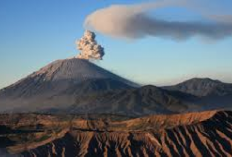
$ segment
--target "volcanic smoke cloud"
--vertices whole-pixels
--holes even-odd
[[[95,36],[94,32],[93,32],[86,30],[83,37],[78,41],[76,42],[77,46],[77,50],[78,49],[81,51],[80,54],[77,55],[77,58],[90,60],[94,59],[95,60],[102,60],[102,58],[104,55],[104,48],[97,44],[96,39],[95,41]]]
[[[171,6],[185,6],[186,4],[177,3],[173,3],[165,1],[157,1],[157,2],[141,4],[137,5],[113,5],[107,8],[101,9],[94,12],[87,17],[85,21],[84,28],[91,29],[110,36],[117,37],[133,39],[140,38],[147,36],[152,36],[170,38],[179,40],[188,38],[194,36],[199,36],[206,37],[212,39],[219,39],[227,37],[231,37],[232,33],[232,22],[227,20],[227,21],[212,20],[212,18],[208,18],[207,22],[189,22],[171,21],[163,20],[151,17],[146,12],[153,10],[160,8]]]

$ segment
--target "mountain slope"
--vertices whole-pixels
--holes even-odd
[[[38,71],[33,73],[25,78],[6,88],[1,91],[1,95],[4,95],[12,97],[30,97],[36,95],[50,94],[51,95],[64,90],[68,89],[74,85],[79,84],[87,80],[93,80],[108,79],[118,81],[128,85],[136,85],[131,82],[116,75],[104,69],[97,66],[89,61],[80,59],[72,58],[73,59],[58,60],[42,68]]]
[[[177,98],[167,91],[157,87],[149,85],[150,86],[144,86],[140,88],[135,88],[127,89],[100,94],[88,95],[76,98],[76,102],[65,112],[78,113],[111,113],[127,115],[135,116],[139,116],[153,114],[160,114],[164,113],[168,114],[173,113],[178,113],[188,110],[188,103]]]

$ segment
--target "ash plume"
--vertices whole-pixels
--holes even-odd
[[[172,0],[171,2],[165,1],[159,1],[157,2],[140,4],[138,5],[113,5],[109,7],[98,10],[89,15],[86,19],[84,25],[85,28],[94,30],[99,32],[113,37],[117,37],[133,39],[142,38],[142,37],[151,36],[167,38],[176,39],[178,40],[185,39],[195,36],[199,36],[206,37],[212,39],[219,39],[232,36],[232,23],[224,18],[224,21],[216,20],[212,20],[212,18],[209,18],[204,21],[194,22],[196,21],[184,21],[186,22],[178,21],[170,21],[156,18],[148,15],[148,12],[161,8],[173,6],[187,7],[187,4],[181,2],[181,1],[174,3]]]
[[[100,45],[98,45],[96,40],[95,39],[95,33],[88,30],[86,30],[83,37],[78,41],[76,41],[77,46],[77,50],[78,49],[81,51],[80,54],[77,55],[77,58],[91,60],[101,60],[105,53],[104,52],[104,48]]]

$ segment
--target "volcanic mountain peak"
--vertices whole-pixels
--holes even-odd
[[[77,95],[83,94],[89,94],[95,92],[101,92],[105,91],[129,88],[132,86],[136,86],[136,84],[131,82],[96,65],[86,60],[75,58],[59,60],[53,62],[28,76],[25,78],[0,91],[0,97],[1,99],[0,104],[1,108],[0,111],[13,110],[17,111],[22,110],[27,111],[30,107],[30,111],[38,110],[44,107],[61,105],[63,107],[74,103]]]
[[[71,59],[58,60],[53,62],[46,66],[42,68],[38,71],[32,74],[31,77],[38,76],[38,75],[42,75],[46,76],[44,78],[48,81],[55,81],[59,80],[70,79],[78,81],[81,81],[89,79],[105,79],[107,78],[117,80],[117,79],[122,80],[124,80],[123,79],[116,75],[94,64],[87,60],[75,58],[69,58]]]
[[[70,88],[87,80],[111,80],[118,81],[127,85],[137,85],[133,83],[104,69],[88,61],[83,59],[72,58],[70,59],[58,60],[51,63],[23,79],[22,79],[1,91],[0,96],[2,93],[11,93],[16,96],[23,95],[23,91],[27,93],[31,91],[28,96],[31,96],[34,92],[39,93],[43,91],[47,92],[50,91],[55,92],[59,92]]]

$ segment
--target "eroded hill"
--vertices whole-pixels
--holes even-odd
[[[6,148],[11,153],[16,154],[20,154],[24,156],[37,156],[41,157],[52,156],[65,156],[69,157],[76,156],[208,156],[231,156],[232,152],[232,111],[211,111],[205,112],[170,115],[160,115],[137,118],[133,118],[127,119],[126,117],[113,115],[103,115],[94,117],[84,115],[80,116],[69,115],[67,116],[58,116],[35,114],[15,114],[11,115],[7,114],[0,116],[0,120],[1,148]]]

